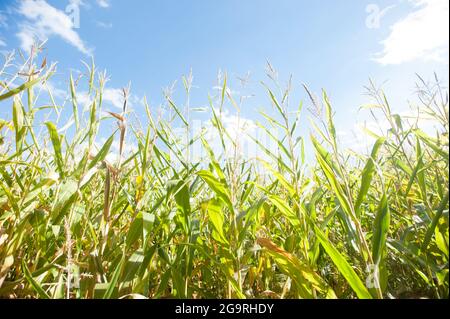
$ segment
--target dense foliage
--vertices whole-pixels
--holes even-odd
[[[365,130],[375,140],[370,154],[350,153],[343,148],[336,135],[331,104],[325,92],[319,100],[304,86],[312,119],[312,134],[308,138],[297,133],[307,111],[289,106],[290,84],[284,90],[272,76],[272,85],[263,84],[274,115],[262,114],[267,121],[259,127],[268,133],[277,145],[276,151],[255,140],[265,157],[250,160],[240,156],[240,140],[228,132],[222,121],[223,108],[234,109],[239,119],[240,106],[228,89],[227,78],[223,75],[219,97],[210,100],[211,128],[218,136],[212,147],[200,132],[191,132],[189,118],[168,93],[164,98],[173,115],[170,119],[157,116],[145,101],[145,123],[133,124],[132,115],[125,106],[130,90],[124,89],[124,108],[122,113],[106,112],[102,97],[106,77],[91,64],[86,75],[75,79],[70,77],[68,97],[70,104],[62,109],[53,98],[51,87],[46,85],[55,72],[55,64],[48,65],[33,54],[18,67],[8,56],[0,75],[0,106],[11,110],[11,116],[0,121],[0,298],[169,298],[449,298],[448,262],[449,200],[448,177],[449,152],[448,141],[449,119],[448,96],[437,80],[430,84],[418,78],[416,119],[393,114],[385,94],[373,84],[367,89],[372,103],[362,110],[388,126],[380,132]],[[83,112],[77,100],[80,83],[86,85],[92,103]],[[60,115],[71,113],[72,133],[62,134]],[[201,144],[208,157],[193,161],[191,154],[194,143]],[[305,139],[312,143],[315,159],[313,166],[305,161]],[[116,124],[118,128],[99,145],[101,127]],[[175,123],[181,123],[189,139],[179,139],[173,130]],[[420,128],[422,119],[435,123],[434,134]],[[49,94],[53,103],[39,105],[39,94]],[[183,77],[186,96],[190,94],[191,78]],[[124,152],[130,139],[137,145],[131,152]],[[115,161],[107,160],[114,148],[118,153]],[[275,128],[284,132],[281,137],[270,134]],[[232,154],[226,157],[217,148]],[[187,97],[184,108],[190,111]]]

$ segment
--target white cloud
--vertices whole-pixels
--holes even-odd
[[[83,106],[83,112],[84,112],[88,111],[91,106],[93,102],[93,98],[85,91],[81,91],[77,92],[77,102],[81,105]]]
[[[234,159],[234,147],[230,139],[238,144],[237,153],[240,160],[252,160],[259,158],[270,162],[270,159],[257,143],[252,139],[258,140],[266,148],[276,155],[278,150],[276,143],[269,137],[265,131],[258,126],[254,120],[244,117],[240,117],[225,109],[221,117],[221,122],[227,134],[224,135],[226,146],[225,150],[222,147],[217,129],[209,119],[205,121],[198,119],[191,120],[191,133],[195,136],[199,136],[203,131],[203,137],[208,143],[217,158],[226,159]],[[198,161],[207,156],[207,153],[199,139],[192,145],[191,160]],[[184,143],[186,138],[184,127],[172,129],[178,139]],[[272,129],[271,132],[276,137],[280,137],[278,129]],[[216,109],[216,113],[219,117],[219,110]]]
[[[90,50],[86,46],[78,34],[74,29],[74,24],[70,16],[50,5],[44,0],[25,0],[20,2],[18,12],[27,18],[27,21],[19,25],[20,30],[17,35],[21,42],[21,48],[24,50],[29,51],[35,40],[36,39],[45,40],[54,35],[61,37],[64,40],[75,47],[84,54],[90,54]],[[81,3],[80,1],[75,1],[70,3],[78,8]]]
[[[66,91],[58,87],[51,81],[46,81],[45,84],[40,83],[35,86],[44,93],[50,91],[52,95],[54,98],[63,99],[68,95]]]
[[[0,27],[5,28],[7,28],[8,24],[7,26],[7,16],[0,11]]]
[[[120,156],[119,136],[117,133],[115,139],[105,159],[110,164],[115,165],[118,163]],[[122,159],[127,158],[134,153],[138,151],[138,146],[133,138],[133,134],[125,134],[125,141],[123,151]],[[81,160],[81,156],[88,147],[88,142],[86,141],[75,146],[75,164]],[[95,141],[93,145],[95,150],[91,150],[91,155],[93,156],[97,155],[98,152],[103,146],[108,139],[105,137],[101,137],[97,136]],[[69,126],[73,124],[73,119],[70,119],[65,126]]]
[[[127,158],[128,157],[132,154],[138,151],[138,144],[137,146],[135,139],[134,141],[131,135],[132,134],[126,134],[125,137],[125,141],[123,151],[123,158]],[[119,137],[117,134],[117,143],[113,143],[109,153],[107,154],[106,159],[110,164],[115,164],[119,161],[120,157],[120,148],[118,138]],[[102,146],[106,141],[106,139],[102,139],[101,144]]]
[[[108,0],[97,0],[98,7],[99,6],[103,8],[107,8],[111,5],[110,4]]]
[[[401,20],[395,23],[391,28],[391,33],[382,43],[384,47],[383,51],[379,53],[375,60],[381,64],[385,65],[392,64],[399,64],[416,60],[418,59],[438,61],[448,63],[449,31],[449,4],[448,0],[409,0],[414,6],[417,9]]]
[[[2,46],[6,46],[6,44],[2,39],[1,37],[0,40],[0,48]]]
[[[109,102],[110,103],[115,107],[121,109],[123,108],[124,98],[122,89],[116,88],[105,88],[103,92],[103,101]]]
[[[102,98],[102,106],[105,110],[114,111],[110,109],[111,105],[116,108],[122,110],[123,108],[124,99],[123,92],[121,88],[104,88]],[[94,96],[86,91],[81,91],[77,91],[77,100],[79,105],[83,106],[83,112],[88,111],[93,101]],[[138,96],[131,94],[129,97],[127,104],[127,111],[130,111],[135,104],[142,104]]]
[[[97,21],[97,25],[102,28],[107,29],[109,29],[113,27],[113,24],[111,22],[107,23],[99,21]]]
[[[352,127],[348,129],[340,130],[337,133],[341,145],[356,152],[369,154],[370,151],[375,142],[375,138],[369,135],[366,129],[380,136],[386,136],[391,128],[391,123],[386,119],[379,119],[378,121],[372,120],[358,122]],[[417,126],[419,128],[426,133],[432,136],[435,136],[436,132],[443,132],[443,126],[433,118],[423,113],[423,111],[411,108],[412,109],[396,112],[401,118],[404,131],[406,131]]]

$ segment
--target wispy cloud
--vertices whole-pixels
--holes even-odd
[[[8,27],[7,22],[7,17],[1,10],[0,12],[0,26],[1,28],[6,29]],[[3,37],[0,34],[0,47],[6,47],[7,45]]]
[[[375,138],[367,132],[371,132],[379,136],[386,136],[391,128],[392,130],[391,123],[386,119],[379,119],[378,121],[372,120],[358,121],[352,126],[337,131],[339,142],[344,149],[349,149],[355,152],[369,154],[375,142]],[[411,128],[419,128],[426,133],[432,136],[435,136],[436,132],[442,132],[442,128],[441,124],[431,117],[426,114],[420,107],[418,108],[410,107],[410,109],[396,110],[400,112],[396,112],[401,118],[404,131],[408,131]]]
[[[103,92],[102,99],[104,107],[108,110],[112,106],[119,109],[123,109],[124,100],[123,91],[121,88],[113,88],[109,87],[104,89]],[[78,91],[77,94],[77,99],[80,104],[84,106],[83,110],[86,111],[88,110],[93,101],[91,96],[85,91]],[[135,95],[131,94],[127,102],[129,111],[135,105],[140,103],[139,98]]]
[[[36,39],[45,40],[52,36],[58,36],[68,43],[75,47],[84,54],[91,54],[90,49],[88,49],[83,41],[74,29],[74,24],[71,18],[62,11],[50,5],[44,0],[38,0],[34,1],[30,0],[25,0],[20,2],[18,12],[28,20],[19,25],[19,31],[17,35],[21,43],[21,48],[28,51],[31,47]],[[81,3],[81,1],[73,1],[70,3],[78,8]]]
[[[0,12],[0,27],[5,28],[7,28],[8,24],[7,26],[7,17],[1,10]]]
[[[225,136],[226,142],[230,147],[223,149],[219,141],[220,137],[218,131],[211,121],[193,120],[191,124],[193,136],[199,136],[203,131],[203,136],[212,149],[216,157],[224,159],[232,159],[237,155],[239,160],[253,160],[258,158],[270,161],[269,157],[255,141],[259,141],[268,150],[275,154],[279,152],[276,144],[265,131],[258,126],[256,122],[252,119],[241,116],[240,117],[225,109],[221,116],[221,122],[226,133]],[[201,141],[197,140],[193,145],[191,156],[193,156],[192,160],[200,160],[207,155],[205,150]],[[173,130],[182,142],[185,138],[185,129],[180,127]],[[274,128],[271,131],[274,136],[279,137],[281,132]],[[230,144],[231,140],[235,142],[237,147],[236,153],[234,147]],[[219,114],[219,110],[216,108],[216,114]]]
[[[384,47],[383,51],[379,53],[374,60],[384,65],[399,64],[412,61],[419,59],[444,62],[448,62],[449,32],[449,4],[448,0],[409,0],[413,5],[415,10],[404,18],[394,24],[389,35],[382,43]]]
[[[108,8],[110,6],[110,2],[107,0],[97,0],[98,7],[99,6],[103,8]]]
[[[121,109],[123,108],[124,98],[122,89],[116,88],[105,88],[103,92],[103,101],[108,102],[114,106],[115,107]]]
[[[55,98],[60,99],[64,99],[68,96],[68,92],[65,90],[60,88],[54,83],[50,80],[49,80],[45,82],[45,84],[40,83],[36,85],[36,88],[43,91],[43,92],[47,92],[47,91],[51,92],[52,96]]]
[[[105,29],[109,29],[113,27],[113,24],[111,22],[107,23],[101,21],[97,21],[96,24],[100,27]]]

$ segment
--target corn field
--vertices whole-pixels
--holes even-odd
[[[290,84],[285,88],[274,77],[263,83],[267,108],[273,112],[261,114],[266,120],[260,126],[276,145],[276,150],[270,149],[261,141],[254,141],[265,156],[248,159],[239,155],[240,141],[223,124],[223,110],[233,110],[239,119],[240,103],[229,91],[230,79],[223,75],[219,97],[207,101],[211,115],[209,128],[218,136],[213,145],[204,138],[205,131],[191,132],[189,113],[190,77],[182,77],[186,101],[177,102],[168,94],[164,96],[171,117],[158,115],[145,99],[139,119],[127,106],[131,88],[123,89],[123,110],[119,113],[113,112],[103,104],[103,92],[107,77],[93,62],[83,65],[87,73],[67,79],[67,104],[59,106],[47,84],[56,72],[56,64],[49,64],[34,50],[29,57],[8,56],[0,72],[0,106],[10,115],[0,120],[0,298],[279,298],[284,299],[311,298],[449,298],[449,187],[449,115],[448,92],[437,79],[430,83],[417,76],[417,117],[404,117],[392,111],[388,94],[371,82],[367,89],[367,104],[361,111],[388,125],[380,133],[366,128],[366,134],[374,141],[368,153],[348,152],[337,137],[332,104],[324,90],[318,98],[306,85]],[[81,86],[86,86],[91,103],[84,110],[78,100]],[[200,145],[207,156],[192,161],[193,144]],[[307,98],[304,102],[290,100],[293,89],[302,91]],[[435,124],[432,133],[421,128],[423,118]],[[73,124],[67,130],[60,114],[69,113]],[[101,139],[102,128],[112,126],[114,133]],[[175,124],[187,132],[181,140],[174,132]],[[299,134],[299,128],[310,124],[310,135]],[[51,104],[40,104],[40,95],[49,95]],[[276,128],[282,136],[271,134]]]

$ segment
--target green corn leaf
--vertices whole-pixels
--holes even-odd
[[[25,133],[24,118],[24,113],[23,108],[19,100],[15,98],[14,97],[13,106],[13,121],[15,134],[16,146],[16,152],[19,152],[22,148],[22,144]]]
[[[168,99],[168,101],[170,105],[175,111],[176,113],[182,121],[186,126],[189,126],[189,124],[178,108],[173,102],[171,99]]]
[[[197,175],[201,177],[208,185],[217,195],[228,207],[231,210],[233,210],[233,206],[231,202],[230,197],[229,191],[226,185],[225,185],[216,178],[211,172],[204,170],[197,172]]]
[[[390,221],[390,213],[388,205],[388,201],[384,192],[382,197],[377,210],[377,214],[374,223],[374,230],[372,240],[372,256],[375,263],[379,264],[384,255],[384,251],[386,248],[386,240],[389,229]]]
[[[18,94],[23,91],[33,86],[43,80],[43,77],[39,78],[37,78],[35,79],[24,83],[18,87],[9,91],[2,95],[0,95],[0,101],[2,101],[13,96]]]
[[[64,178],[65,174],[64,173],[64,166],[62,154],[61,141],[60,136],[59,136],[55,125],[51,122],[47,122],[45,123],[46,125],[50,136],[54,151],[56,165],[59,172],[61,178]]]
[[[449,200],[449,193],[448,189],[445,195],[441,200],[435,215],[434,216],[432,222],[428,228],[423,241],[421,248],[422,250],[426,250],[428,246],[435,231],[435,229],[438,224],[439,220],[442,216],[444,210],[447,205],[447,209],[448,208]]]
[[[220,203],[216,200],[210,200],[204,204],[208,214],[209,219],[213,227],[213,231],[212,235],[214,239],[223,244],[229,247],[229,243],[224,232],[224,214],[222,211]]]
[[[79,130],[79,116],[77,99],[76,95],[76,91],[74,81],[71,73],[70,78],[70,88],[72,101],[73,113],[75,121],[75,123],[77,131]]]
[[[131,247],[139,238],[142,238],[143,232],[143,215],[140,211],[130,225],[126,239],[126,245],[127,249]]]
[[[112,297],[115,289],[119,280],[121,274],[125,263],[125,259],[123,255],[121,259],[117,264],[110,281],[108,282],[106,291],[105,292],[102,298],[104,299],[108,299]]]
[[[347,281],[352,288],[360,299],[372,299],[372,296],[356,273],[346,260],[332,244],[329,240],[317,226],[314,226],[315,233],[320,243],[335,265],[339,271]]]
[[[285,216],[294,227],[298,229],[300,225],[300,221],[298,217],[286,203],[285,201],[278,196],[274,195],[267,195],[268,199],[272,202],[272,204],[276,206],[281,213]]]
[[[336,175],[328,161],[328,158],[324,157],[322,152],[320,150],[320,146],[316,139],[312,135],[311,137],[314,146],[316,150],[316,157],[329,183],[340,203],[343,209],[348,215],[353,217],[353,212],[351,208],[351,205],[342,187],[336,177]]]
[[[93,158],[88,167],[90,169],[94,167],[97,164],[105,159],[109,151],[114,140],[114,137],[115,133],[108,138],[102,147],[94,158]]]
[[[355,203],[355,211],[358,218],[360,214],[360,208],[369,190],[370,186],[372,182],[372,177],[375,170],[375,163],[377,156],[379,150],[385,141],[385,138],[379,138],[373,147],[371,155],[366,164],[364,168],[362,173],[360,189],[358,195],[357,199]]]
[[[277,264],[285,274],[291,277],[296,285],[301,297],[304,298],[313,298],[312,288],[316,289],[319,293],[323,293],[328,298],[337,298],[334,292],[318,274],[305,265],[301,263],[301,261],[293,255],[287,252],[268,239],[264,238],[259,238],[257,242],[266,249],[266,250],[274,259]]]
[[[24,275],[26,279],[33,288],[38,294],[40,298],[45,299],[51,299],[51,298],[48,294],[42,287],[33,277],[26,264],[25,260],[22,260],[22,267]]]

